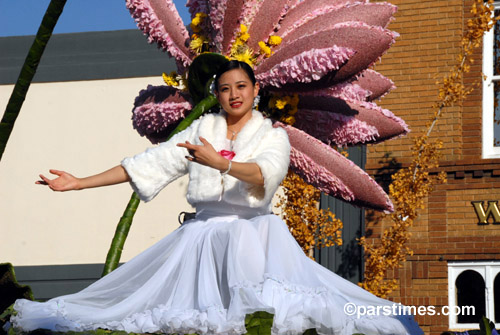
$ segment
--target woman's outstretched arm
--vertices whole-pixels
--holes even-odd
[[[80,190],[84,189],[117,184],[129,181],[130,179],[124,168],[120,164],[108,170],[98,174],[87,177],[81,178],[76,177],[64,171],[51,169],[49,172],[58,176],[56,179],[50,179],[41,174],[40,175],[41,180],[35,182],[37,184],[49,186],[53,191],[61,191]]]

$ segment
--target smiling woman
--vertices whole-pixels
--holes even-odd
[[[312,181],[328,190],[353,202],[357,197],[325,167],[335,165],[342,179],[351,183],[356,175],[365,183],[357,186],[365,194],[377,194],[383,208],[392,208],[388,198],[368,175],[344,160],[336,150],[300,130],[253,109],[253,102],[259,90],[252,71],[238,61],[228,62],[222,50],[229,50],[236,20],[235,9],[243,11],[241,0],[220,1],[228,7],[223,17],[210,5],[217,1],[190,0],[192,14],[209,6],[214,33],[224,31],[227,36],[214,36],[215,52],[197,55],[188,42],[189,33],[169,0],[129,1],[127,5],[143,30],[176,58],[179,73],[171,76],[176,79],[187,73],[188,92],[181,92],[180,84],[142,91],[134,106],[149,104],[152,110],[161,102],[166,107],[190,106],[192,96],[193,108],[181,123],[219,103],[222,107],[219,113],[208,113],[198,118],[160,145],[123,160],[119,166],[86,178],[78,178],[59,170],[52,170],[58,177],[52,180],[42,175],[39,183],[57,191],[74,190],[128,182],[143,201],[151,201],[168,184],[186,173],[189,177],[187,199],[196,209],[195,217],[186,221],[172,233],[139,255],[80,292],[55,298],[43,303],[18,300],[13,308],[18,312],[11,320],[15,328],[22,331],[38,329],[86,331],[101,328],[131,332],[185,333],[239,335],[245,333],[246,316],[254,312],[273,312],[272,333],[277,334],[301,334],[314,328],[320,334],[350,335],[354,333],[414,335],[423,333],[410,315],[383,315],[358,318],[344,311],[346,305],[382,307],[393,306],[392,302],[377,297],[320,266],[305,255],[282,220],[271,213],[271,200],[288,169],[291,157],[304,174],[326,177]],[[333,26],[311,39],[288,31],[282,33],[297,41],[283,44],[284,55],[278,50],[246,59],[254,66],[262,61],[255,69],[264,91],[273,92],[272,84],[282,93],[313,81],[320,85],[335,84],[339,87],[321,87],[322,92],[335,92],[358,97],[360,105],[369,107],[368,91],[350,81],[376,60],[394,38],[394,34],[382,28],[386,19],[373,28],[366,24],[341,24]],[[259,15],[248,30],[251,37],[238,55],[245,55],[263,40],[272,45],[269,33],[281,19],[285,9],[292,13],[322,12],[303,6],[318,5],[318,1],[298,2],[294,8],[289,8],[287,0],[259,0],[261,13],[270,14],[268,22],[260,22],[269,15]],[[363,54],[363,44],[358,43],[363,32],[379,43],[378,50],[365,59],[356,58],[357,53]],[[197,69],[210,80],[216,70],[217,99],[208,92],[210,81],[196,82]],[[331,45],[325,34],[343,36],[352,42],[352,47]],[[227,65],[209,63],[207,72],[202,59],[223,59]],[[225,19],[230,20],[228,29],[220,29]],[[224,150],[233,152],[234,156],[220,155]],[[319,74],[327,77],[320,81],[316,66],[321,66]],[[304,32],[315,31],[315,27],[305,26]],[[384,6],[382,11],[391,13],[391,6]],[[243,41],[241,24],[238,40]],[[295,151],[291,150],[291,140],[295,141]],[[238,49],[230,55],[237,59]],[[164,30],[163,22],[171,26]],[[352,28],[359,28],[355,36]]]
[[[300,334],[314,327],[319,334],[349,335],[360,332],[377,334],[420,335],[421,331],[411,317],[398,315],[357,318],[341,310],[349,303],[359,306],[392,306],[392,302],[378,298],[322,267],[305,255],[282,220],[271,212],[271,200],[288,169],[290,158],[290,145],[286,131],[281,127],[274,127],[271,121],[252,107],[259,88],[253,81],[252,74],[240,61],[230,61],[220,66],[216,76],[217,97],[223,109],[218,113],[209,113],[196,120],[187,128],[160,145],[123,160],[121,165],[100,174],[85,178],[77,178],[65,172],[52,170],[58,177],[52,180],[43,176],[38,183],[57,191],[83,189],[129,181],[142,200],[150,201],[166,186],[181,175],[189,174],[187,201],[196,208],[196,215],[150,248],[80,292],[55,298],[43,303],[19,299],[13,307],[18,313],[10,319],[16,329],[26,331],[38,329],[87,331],[101,328],[139,333],[154,332],[240,335],[247,332],[245,325],[246,315],[259,311],[275,314],[272,325],[273,334]],[[229,149],[236,154],[231,159],[218,153]]]
[[[218,74],[215,79],[216,95],[222,107],[227,113],[228,130],[233,133],[229,139],[236,136],[243,126],[251,117],[251,111],[254,104],[254,100],[257,96],[259,91],[259,86],[250,67],[246,63],[237,61],[230,61],[222,66]]]

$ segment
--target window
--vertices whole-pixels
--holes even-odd
[[[453,311],[460,310],[465,311],[470,310],[464,306],[474,306],[474,315],[467,315],[467,313],[455,315],[454,313],[449,313],[449,326],[451,330],[456,329],[478,329],[480,319],[485,316],[495,323],[500,323],[500,262],[493,261],[491,262],[448,262],[448,303],[449,311]]]
[[[482,147],[482,158],[500,158],[500,22],[496,22],[495,27],[485,34],[483,42],[483,72],[486,77],[483,83],[483,88]],[[495,1],[495,16],[500,15],[500,1]]]
[[[474,270],[465,270],[458,275],[455,281],[455,301],[457,306],[461,307],[470,306],[474,306],[474,315],[460,314],[455,317],[458,324],[469,323],[477,324],[481,320],[481,316],[486,315],[486,308],[485,304],[486,300],[485,295],[486,291],[484,278],[476,271]]]

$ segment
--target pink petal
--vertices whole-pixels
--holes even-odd
[[[292,25],[296,22],[300,21],[304,17],[305,13],[312,13],[317,11],[324,7],[343,4],[351,3],[355,2],[359,2],[359,0],[305,0],[297,3],[289,9],[285,16],[280,24],[280,31],[285,31]]]
[[[223,28],[225,16],[227,5],[228,0],[208,0],[209,6],[209,16],[211,24],[212,30],[212,41],[214,44],[217,52],[221,52],[222,48],[223,34]]]
[[[246,0],[243,5],[241,15],[239,18],[240,23],[246,25],[247,27],[251,25],[259,11],[262,4],[262,0]]]
[[[341,147],[354,144],[372,142],[378,137],[378,132],[376,128],[365,123],[352,116],[348,116],[336,113],[318,110],[308,110],[300,109],[295,115],[296,121],[293,126],[304,131],[310,135],[328,144],[333,143]]]
[[[291,22],[288,15],[284,18],[280,29],[277,34],[283,38],[285,43],[313,33],[317,31],[323,30],[333,26],[337,23],[355,21],[362,22],[371,26],[379,26],[385,28],[393,17],[397,7],[388,3],[359,3],[345,3],[338,5],[331,5],[325,6],[304,14],[296,22]]]
[[[232,43],[235,41],[236,35],[240,30],[240,25],[242,24],[249,27],[257,14],[262,4],[262,0],[227,0],[226,11],[225,9],[222,31],[223,36],[221,49],[223,54],[229,55]]]
[[[267,42],[268,38],[277,27],[280,20],[288,10],[292,0],[261,0],[258,13],[254,16],[254,20],[249,23],[249,30],[250,38],[248,41],[248,46],[254,50],[259,50],[258,42],[261,41]]]
[[[320,95],[326,95],[336,97],[345,100],[366,101],[371,94],[371,92],[363,88],[359,85],[353,82],[342,82],[342,83],[335,85],[324,90],[319,92],[324,93]]]
[[[348,102],[349,106],[359,112],[356,118],[364,122],[377,128],[379,135],[375,142],[381,142],[386,140],[403,136],[407,134],[410,130],[408,126],[404,121],[404,120],[394,115],[391,111],[382,108],[371,102]]]
[[[300,96],[299,109],[306,109],[322,110],[354,117],[370,126],[375,127],[378,133],[374,138],[374,142],[380,142],[392,138],[404,135],[408,133],[409,129],[405,122],[388,110],[382,108],[371,102],[355,101],[343,100],[333,96],[321,95],[317,95],[318,92],[312,92],[308,95],[304,95]]]
[[[208,14],[209,10],[208,9],[208,0],[188,0],[186,3],[186,7],[190,8],[189,9],[189,13],[191,14],[191,19],[193,19],[197,13],[204,13]]]
[[[291,84],[291,88],[286,85],[284,89],[300,89],[309,90],[329,87],[336,83],[344,81],[358,74],[369,67],[381,57],[391,45],[394,41],[395,35],[390,31],[379,27],[369,26],[358,22],[339,23],[332,28],[300,38],[283,46],[270,57],[257,66],[255,74],[259,74],[268,71],[275,65],[305,51],[316,49],[326,49],[334,46],[341,47],[345,50],[353,50],[355,53],[340,69],[329,74],[318,81],[311,84]]]
[[[356,83],[352,82],[341,82],[341,83],[334,85],[330,87],[313,91],[305,91],[302,89],[298,89],[294,90],[292,86],[287,86],[287,90],[273,87],[266,87],[266,90],[278,93],[282,95],[292,95],[296,93],[308,95],[321,96],[326,96],[335,97],[343,100],[366,101],[371,96],[371,92],[363,88]]]
[[[334,46],[326,49],[314,49],[306,51],[284,60],[266,71],[273,62],[271,60],[260,66],[256,78],[263,87],[270,86],[280,87],[288,83],[308,83],[319,80],[327,74],[340,68],[355,52],[351,50]],[[275,60],[281,59],[278,56]]]
[[[155,42],[159,45],[159,47],[166,51],[179,62],[178,64],[185,68],[191,63],[193,55],[188,46],[189,42],[189,35],[178,13],[172,0],[126,0],[126,5],[139,28],[147,35],[150,43]]]
[[[355,205],[386,211],[393,211],[393,206],[388,196],[378,184],[363,170],[329,146],[299,130],[293,127],[281,124],[288,134],[292,148],[291,155],[291,168],[297,173],[303,177],[305,181],[311,184],[326,193],[335,197],[341,198]]]
[[[304,179],[308,184],[312,185],[325,193],[348,202],[354,201],[354,195],[336,176],[323,166],[319,165],[310,157],[305,153],[298,150],[292,146],[290,153],[290,168]]]
[[[237,19],[241,13],[244,0],[189,0],[186,5],[188,7],[191,14],[191,18],[195,17],[196,13],[202,12],[208,15],[210,21],[211,31],[211,37],[215,48],[214,52],[222,52],[222,45],[224,37],[224,31],[229,31],[231,32],[230,36],[234,36],[237,30],[239,31],[239,25]],[[235,16],[234,9],[240,10]],[[233,25],[227,24],[229,23],[233,23]],[[234,8],[236,3],[237,8]]]
[[[371,101],[380,98],[386,95],[389,91],[394,89],[395,87],[394,83],[390,79],[371,69],[367,69],[359,75],[355,81],[353,81],[353,84],[356,84],[370,92],[371,92],[367,100]],[[361,100],[360,98],[356,100]]]
[[[138,131],[141,136],[145,136],[153,143],[157,143],[166,138],[165,131],[185,116],[192,108],[187,96],[174,88],[167,86],[155,86],[149,85],[146,90],[141,91],[134,104],[133,114],[132,118],[134,128]]]
[[[231,43],[234,41],[236,33],[240,31],[240,18],[244,9],[245,0],[227,0],[226,10],[225,10],[223,23],[220,32],[223,36],[221,44],[220,49],[223,54],[229,54],[230,50]]]

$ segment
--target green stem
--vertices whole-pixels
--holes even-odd
[[[8,103],[2,119],[0,122],[0,160],[1,160],[11,133],[22,106],[27,94],[29,87],[36,72],[37,68],[46,46],[52,34],[54,28],[63,10],[66,0],[51,0],[37,33],[34,41],[28,53]]]
[[[129,202],[118,224],[109,250],[106,258],[106,262],[103,270],[102,277],[114,270],[118,266],[124,244],[131,226],[135,212],[136,212],[140,202],[138,195],[134,192],[131,197]],[[184,130],[196,119],[212,107],[215,106],[218,102],[215,96],[209,95],[195,106],[191,112],[171,133],[167,139],[167,141],[174,135]]]
[[[138,195],[134,191],[128,204],[116,228],[114,236],[109,250],[106,258],[106,262],[103,270],[102,277],[114,270],[118,266],[119,262],[123,249],[124,244],[129,232],[133,219],[135,212],[136,212],[140,202]]]

